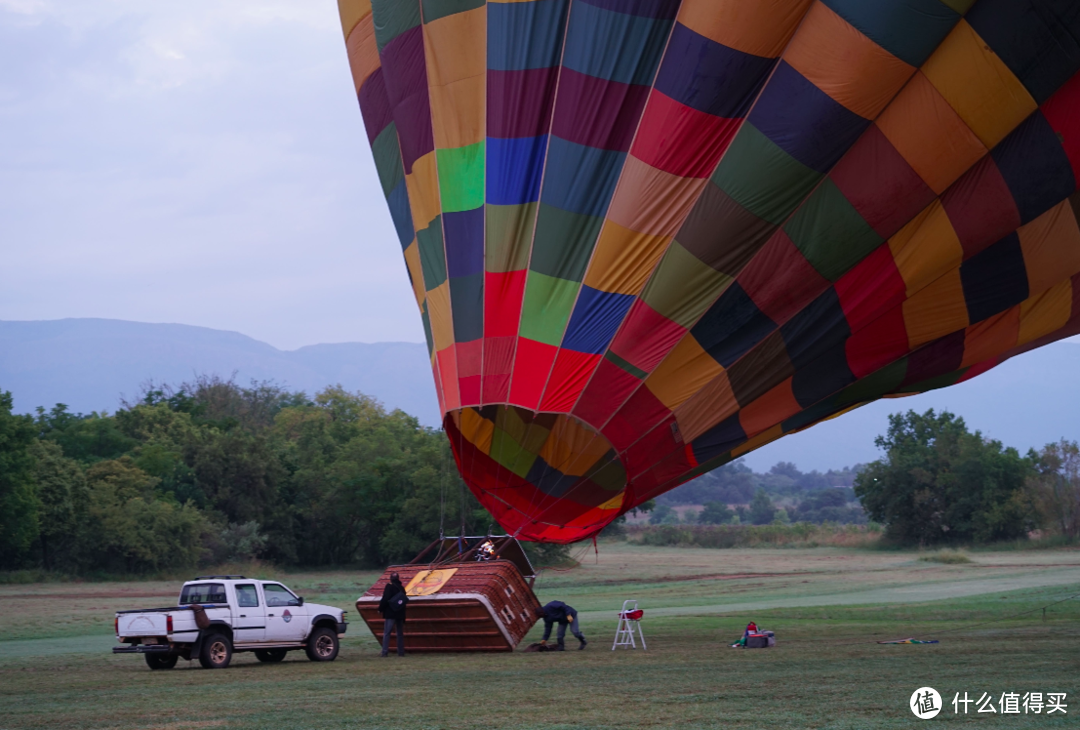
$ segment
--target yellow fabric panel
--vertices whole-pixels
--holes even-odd
[[[684,336],[676,346],[664,359],[645,381],[646,387],[668,408],[673,411],[692,397],[695,393],[724,372],[723,368],[704,350],[693,336]]]
[[[406,175],[407,190],[415,228],[419,231],[425,229],[441,212],[440,196],[437,172],[436,153],[433,151],[419,158],[414,162],[412,173]]]
[[[486,75],[487,34],[486,7],[482,6],[473,10],[450,14],[423,26],[428,83],[430,87],[443,86],[465,79]]]
[[[429,97],[431,108],[435,146],[440,149],[458,148],[484,141],[486,129],[486,74],[465,79],[443,86],[429,88]]]
[[[684,0],[676,20],[690,29],[725,46],[747,53],[764,57],[778,57],[804,15],[812,0]]]
[[[750,437],[764,432],[773,427],[779,427],[782,421],[800,412],[802,407],[795,398],[793,391],[793,378],[788,378],[744,407],[739,413],[739,421],[745,433]]]
[[[482,417],[473,408],[465,408],[460,411],[460,421],[458,428],[466,440],[472,444],[484,454],[490,454],[493,433],[495,426],[491,421]]]
[[[849,110],[867,119],[873,119],[886,107],[916,69],[890,53],[852,26],[835,12],[819,2],[810,8],[783,55],[783,59],[821,90]]]
[[[568,475],[581,476],[588,472],[610,449],[610,443],[575,418],[563,415],[559,417],[538,454],[550,466]]]
[[[670,236],[653,236],[633,231],[611,221],[606,221],[604,225],[585,276],[584,284],[601,291],[625,294],[636,294],[641,291],[659,259],[672,240]]]
[[[427,298],[429,309],[429,316],[434,344],[434,349],[439,352],[454,344],[454,334],[450,302],[449,279],[434,289],[427,292]]]
[[[371,4],[370,0],[338,0],[339,14],[343,31],[343,35],[347,38],[359,22],[365,17],[371,15]]]
[[[959,269],[950,271],[919,291],[903,303],[902,308],[905,325],[911,349],[948,334],[962,330],[968,326],[968,314]]]
[[[750,452],[780,438],[784,435],[781,424],[777,424],[753,437],[743,444],[732,450],[732,458],[737,458],[742,455]]]
[[[964,352],[961,367],[968,367],[999,356],[1017,346],[1020,327],[1020,306],[1018,305],[988,319],[970,326],[965,333]]]
[[[713,426],[738,411],[739,405],[735,397],[726,373],[721,373],[675,411],[675,416],[684,442],[689,443]]]
[[[417,573],[407,585],[405,591],[408,596],[423,596],[435,594],[443,587],[458,570],[458,568],[451,569],[423,570]]]
[[[675,237],[707,182],[705,178],[684,178],[659,170],[632,156],[628,156],[606,217],[630,230],[653,235]]]
[[[890,142],[931,189],[940,195],[968,169],[987,153],[986,147],[930,82],[922,72],[916,72],[875,123]]]
[[[1058,330],[1066,325],[1072,314],[1073,293],[1071,279],[1065,279],[1051,288],[1025,300],[1020,306],[1020,319],[1018,345],[1024,345]]]
[[[404,252],[405,261],[410,275],[414,293],[418,306],[422,306],[425,295],[424,282],[418,244],[414,236],[413,240]]]
[[[1030,114],[1037,109],[1037,104],[1022,84],[965,20],[961,20],[922,68],[924,74],[988,149],[992,148]]]
[[[366,79],[381,66],[376,40],[374,34],[373,17],[370,13],[359,21],[346,38],[346,48],[355,89],[357,93]]]
[[[948,269],[958,267],[963,260],[963,250],[955,231],[940,201],[936,200],[891,238],[888,243],[898,269],[906,285],[906,292],[909,298]]]
[[[625,494],[625,492],[620,492],[619,494],[606,502],[596,507],[597,510],[616,510],[621,509]]]
[[[1021,227],[1017,231],[1023,253],[1029,284],[1029,292],[1036,293],[1050,288],[1062,280],[1080,272],[1080,234],[1075,215],[1069,201],[1065,200],[1036,219]]]

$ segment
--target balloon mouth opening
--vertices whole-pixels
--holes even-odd
[[[522,539],[546,542],[574,542],[596,533],[620,514],[626,497],[627,470],[610,442],[594,428],[570,414],[532,411],[518,406],[500,404],[451,410],[443,420],[459,469],[469,489],[507,532]]]

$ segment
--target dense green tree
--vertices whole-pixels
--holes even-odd
[[[30,451],[35,432],[32,418],[12,414],[13,400],[10,392],[0,392],[0,564],[10,567],[21,565],[37,536],[38,525],[37,506],[33,480],[33,457]]]
[[[759,488],[754,495],[747,511],[748,520],[753,524],[758,525],[768,524],[772,522],[776,514],[776,508],[768,494],[764,489]]]
[[[981,542],[1022,537],[1035,525],[1034,510],[1024,486],[1033,466],[1013,449],[969,431],[962,419],[948,412],[936,413],[930,410],[921,415],[913,411],[890,416],[888,432],[874,441],[885,453],[884,458],[868,465],[856,478],[855,492],[872,519],[887,526],[888,534],[899,541],[922,544],[958,542]]]
[[[41,553],[42,566],[48,571],[58,567],[69,568],[77,563],[76,553],[78,548],[77,537],[80,525],[85,518],[88,502],[88,493],[85,473],[79,463],[64,456],[62,449],[56,442],[37,440],[31,449],[35,464],[33,473],[37,499],[38,537]]]
[[[735,514],[725,503],[714,501],[705,503],[702,510],[698,515],[697,520],[700,524],[712,524],[717,525],[730,523]]]
[[[70,413],[65,404],[58,404],[47,412],[42,408],[38,407],[36,423],[41,439],[53,441],[60,445],[66,457],[85,463],[118,458],[136,446],[137,442],[123,434],[118,427],[116,419],[96,413],[88,415]]]
[[[1035,472],[1028,480],[1028,487],[1046,526],[1056,533],[1072,538],[1080,537],[1080,445],[1063,439],[1059,442],[1048,444],[1039,452],[1030,452],[1029,457],[1035,464]]]

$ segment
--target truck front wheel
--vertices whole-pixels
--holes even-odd
[[[339,651],[339,640],[336,632],[326,627],[321,627],[313,630],[310,635],[306,647],[307,656],[310,660],[321,662],[334,661]]]
[[[233,649],[230,639],[224,634],[216,633],[208,636],[204,639],[201,649],[199,660],[202,667],[208,669],[222,669],[228,667],[232,657]]]
[[[174,668],[178,660],[178,656],[174,654],[148,653],[144,655],[146,663],[151,670],[168,669]]]

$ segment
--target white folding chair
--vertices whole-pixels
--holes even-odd
[[[636,648],[634,629],[635,625],[643,650],[647,650],[640,622],[644,611],[638,608],[638,602],[632,598],[624,601],[622,609],[619,613],[619,621],[617,631],[612,648],[613,652],[618,646],[627,646],[631,648]]]

